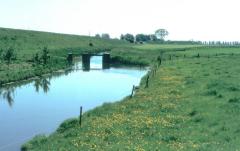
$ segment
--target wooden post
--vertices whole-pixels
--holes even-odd
[[[146,88],[148,88],[149,80],[149,76],[148,74],[146,81],[145,89]]]
[[[157,65],[153,67],[155,68],[153,70],[154,72],[154,77],[156,75],[157,69]]]
[[[134,92],[135,88],[134,84],[133,86],[131,96],[132,99]]]
[[[80,113],[79,122],[81,128],[82,125],[82,105],[80,108]]]
[[[160,66],[162,61],[161,56],[158,56],[157,61],[158,59],[158,66]]]

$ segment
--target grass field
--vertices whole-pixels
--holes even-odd
[[[163,54],[173,52],[175,55],[175,53],[184,52],[188,50],[197,49],[197,50],[202,48],[204,46],[202,45],[192,45],[172,44],[147,44],[141,45],[135,45],[127,47],[120,47],[112,49],[111,56],[112,54],[113,60],[117,60],[115,61],[128,64],[135,64],[150,65],[154,62],[156,61],[156,60],[159,56],[164,57]]]
[[[79,126],[77,118],[68,120],[61,124],[57,131],[48,137],[44,136],[38,136],[29,142],[22,146],[22,150],[49,150],[53,151],[74,150],[135,150],[139,151],[148,150],[157,150],[166,151],[171,150],[222,151],[230,150],[235,151],[240,150],[240,121],[239,117],[240,111],[240,49],[234,48],[190,48],[186,50],[177,50],[174,48],[169,49],[163,53],[161,48],[151,49],[146,49],[149,46],[144,46],[146,50],[142,50],[137,51],[138,48],[127,51],[123,49],[116,49],[112,52],[120,58],[138,60],[141,56],[143,60],[152,65],[157,56],[161,54],[163,59],[162,65],[156,70],[156,74],[150,73],[149,87],[145,89],[145,83],[146,77],[142,80],[140,88],[132,99],[126,98],[119,102],[115,103],[107,103],[84,114],[82,127]],[[170,61],[169,55],[172,56]]]

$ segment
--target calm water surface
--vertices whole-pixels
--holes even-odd
[[[0,89],[0,151],[19,151],[22,144],[33,137],[38,134],[49,134],[55,131],[62,122],[68,118],[77,117],[79,114],[79,107],[83,106],[84,111],[94,108],[101,105],[105,102],[112,102],[117,101],[130,94],[133,85],[138,85],[141,79],[146,73],[146,69],[134,68],[111,68],[107,70],[93,70],[89,72],[83,72],[81,69],[81,63],[75,64],[74,71],[54,75],[50,77],[40,79],[18,84],[18,86],[6,86]],[[101,57],[93,57],[91,60],[91,68],[97,69],[101,69]]]

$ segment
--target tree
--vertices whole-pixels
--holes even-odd
[[[100,34],[96,34],[95,37],[97,38],[101,38]]]
[[[42,56],[43,64],[46,65],[48,60],[49,60],[50,56],[49,55],[49,51],[47,47],[44,47],[42,51]]]
[[[133,35],[128,33],[124,35],[121,35],[121,39],[125,40],[131,43],[134,43],[134,39],[135,39]]]
[[[106,33],[104,33],[104,35],[103,33],[101,37],[104,39],[110,39],[110,35]]]
[[[41,62],[41,58],[39,57],[39,53],[36,53],[33,58],[34,63],[37,65],[39,65]]]
[[[124,40],[124,35],[122,34],[121,33],[120,40]]]
[[[14,49],[12,48],[7,49],[4,53],[3,51],[3,60],[5,60],[6,61],[8,65],[12,62],[10,61],[15,58],[15,56]]]
[[[155,34],[158,39],[163,40],[164,40],[165,37],[169,35],[169,32],[165,29],[159,29],[155,31]]]
[[[156,35],[153,34],[151,35],[150,36],[151,41],[157,41],[157,39]]]
[[[150,35],[138,34],[136,36],[136,41],[139,42],[146,42],[151,40]]]

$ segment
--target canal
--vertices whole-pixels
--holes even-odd
[[[19,151],[22,144],[29,140],[36,135],[41,134],[45,134],[47,135],[55,131],[62,122],[66,119],[79,116],[79,107],[83,105],[83,110],[87,111],[108,102],[113,102],[118,101],[131,94],[132,86],[135,85],[139,85],[141,78],[146,74],[147,70],[139,67],[112,67],[106,70],[101,70],[102,66],[102,57],[92,57],[90,66],[92,70],[85,72],[81,70],[82,68],[81,62],[75,64],[72,70],[58,73],[38,79],[7,86],[0,88],[0,151],[10,150],[11,151]]]

